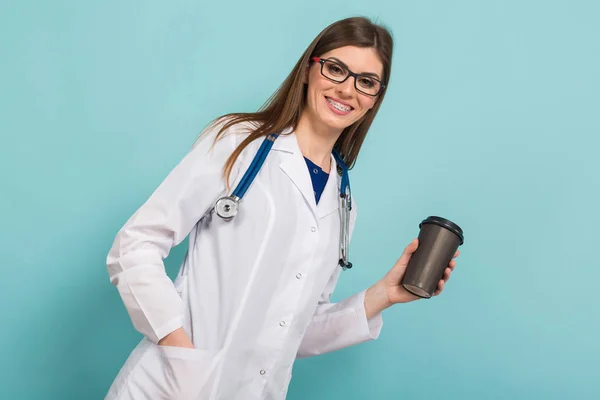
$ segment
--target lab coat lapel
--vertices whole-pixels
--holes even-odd
[[[287,130],[275,141],[272,149],[286,152],[290,155],[279,165],[283,171],[300,191],[306,202],[317,219],[321,219],[339,208],[339,194],[340,178],[337,172],[337,164],[332,154],[331,159],[331,168],[328,180],[322,194],[318,206],[316,203],[315,196],[310,175],[306,163],[298,145],[297,139],[291,130]]]
[[[280,165],[280,167],[298,189],[304,198],[314,216],[318,219],[317,206],[311,180],[305,160],[299,148],[297,140],[293,132],[288,134],[281,134],[274,143],[272,150],[288,152],[288,156],[284,157],[284,161]]]
[[[317,207],[317,214],[319,219],[328,215],[339,208],[339,197],[340,177],[337,171],[337,165],[335,159],[332,154],[331,159],[331,167],[328,179]]]

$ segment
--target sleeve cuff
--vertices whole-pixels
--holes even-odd
[[[165,324],[156,330],[153,337],[148,337],[148,339],[152,341],[156,344],[163,338],[172,332],[183,326],[183,319],[180,315],[180,317],[175,318]]]
[[[359,325],[360,331],[365,340],[374,340],[378,338],[381,332],[383,324],[383,320],[381,312],[369,319],[367,319],[364,304],[366,290],[364,290],[355,295],[354,303],[354,307]]]

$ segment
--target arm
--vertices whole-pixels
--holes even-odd
[[[340,275],[341,268],[337,268],[335,273],[330,279],[322,295],[311,322],[304,336],[297,354],[298,359],[330,352],[378,338],[383,323],[381,314],[378,310],[378,303],[371,290],[364,290],[337,303],[331,303],[330,298]]]
[[[226,190],[221,174],[224,163],[235,147],[235,135],[227,134],[213,146],[215,136],[220,125],[210,129],[196,144],[193,148],[169,174],[145,203],[135,212],[118,233],[107,257],[107,264],[110,281],[116,286],[129,315],[136,330],[155,343],[173,331],[181,339],[183,316],[183,304],[172,282],[165,272],[163,260],[168,256],[170,249],[180,243],[204,214],[213,207],[214,201]]]
[[[320,299],[312,320],[307,329],[297,354],[298,359],[330,352],[367,341],[377,339],[380,333],[382,325],[382,319],[381,312],[394,304],[411,302],[420,298],[405,290],[400,283],[412,255],[418,247],[418,240],[414,239],[404,250],[401,256],[385,276],[369,288],[338,303],[330,303],[330,298],[339,277],[341,268],[337,268],[334,274],[330,279]],[[444,287],[456,265],[456,261],[452,259],[447,267],[434,295],[438,296],[443,291]],[[453,258],[457,258],[461,252],[457,251]],[[353,228],[354,220],[350,226]]]

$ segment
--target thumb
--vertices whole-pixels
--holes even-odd
[[[396,264],[397,266],[401,266],[406,267],[408,264],[413,253],[417,250],[418,246],[418,239],[415,238],[410,244],[406,246],[401,256],[398,260]]]

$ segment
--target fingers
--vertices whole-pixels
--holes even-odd
[[[444,280],[440,280],[438,283],[438,285],[436,291],[434,292],[434,296],[438,296],[443,291],[445,284]]]
[[[456,266],[456,262],[455,260],[451,260],[449,264],[449,268],[451,271],[455,271],[454,270]]]
[[[438,283],[437,287],[434,293],[434,297],[438,295],[442,292],[447,281],[449,280],[452,270],[449,266],[448,268],[446,268],[444,272],[443,277]]]
[[[451,268],[446,268],[444,272],[442,280],[444,281],[448,281],[450,277],[451,272]]]
[[[458,249],[453,257],[453,258],[457,258],[460,254],[460,252]]]

